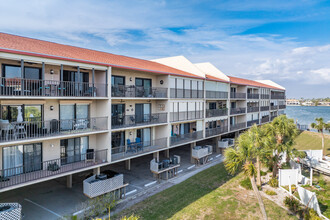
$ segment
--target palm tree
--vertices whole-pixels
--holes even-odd
[[[261,167],[256,163],[261,163],[257,159],[260,155],[258,151],[255,146],[256,135],[255,133],[257,129],[254,127],[253,131],[249,130],[239,136],[238,140],[234,148],[230,148],[225,151],[225,166],[227,170],[230,174],[234,174],[239,170],[243,169],[245,174],[249,177],[252,187],[257,198],[259,203],[260,209],[264,219],[267,219],[267,215],[265,209],[265,207],[257,187],[255,177],[258,167]]]
[[[298,135],[298,131],[295,124],[294,125],[294,120],[292,119],[287,118],[286,115],[282,115],[277,117],[269,124],[265,125],[266,133],[267,131],[268,143],[268,148],[272,149],[274,154],[272,164],[273,162],[273,177],[275,177],[277,173],[277,169],[278,161],[280,160],[283,153],[286,152],[287,157],[287,161],[289,161],[291,156],[292,156],[292,145],[293,147],[295,137]]]
[[[316,123],[312,123],[311,126],[312,128],[317,129],[320,134],[321,132],[322,140],[322,148],[323,156],[325,156],[324,141],[324,130],[329,130],[330,128],[330,123],[325,123],[323,118],[317,118],[315,119]]]

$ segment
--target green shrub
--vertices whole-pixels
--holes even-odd
[[[282,163],[281,165],[281,169],[291,169],[291,168],[290,164],[285,162],[286,163]]]
[[[269,185],[274,188],[277,188],[279,183],[277,178],[271,178],[269,181]]]
[[[268,173],[261,170],[260,173],[261,176],[266,176],[267,174]]]
[[[295,197],[289,196],[291,197],[287,196],[286,196],[284,200],[284,204],[289,208],[289,210],[295,213],[297,213],[298,212],[300,208],[300,204],[299,201],[294,198]]]
[[[241,182],[240,180],[240,185],[244,188],[248,190],[252,190],[252,186],[251,182],[249,178],[247,178],[243,179]]]
[[[309,208],[307,213],[305,214],[304,219],[307,220],[322,220],[318,215],[316,211],[313,209],[311,209]]]
[[[277,193],[272,190],[267,190],[264,192],[268,195],[272,195],[270,196],[274,195],[277,195]]]

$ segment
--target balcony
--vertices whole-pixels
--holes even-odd
[[[215,99],[228,99],[228,92],[214,91],[206,91],[206,98]]]
[[[206,116],[207,118],[214,117],[223,116],[227,116],[228,114],[228,109],[207,109],[206,112]]]
[[[254,94],[248,93],[247,96],[248,99],[259,99],[259,94]]]
[[[163,149],[167,148],[167,138],[163,138],[159,139],[145,142],[133,143],[131,143],[125,146],[121,146],[112,148],[111,160],[112,162],[124,159],[143,154],[157,150]]]
[[[204,117],[204,113],[201,109],[200,111],[194,111],[176,112],[171,112],[170,115],[170,122],[182,121],[189,120],[202,119]]]
[[[272,121],[278,116],[276,115],[272,116],[271,117],[271,121]]]
[[[185,89],[179,89],[171,88],[170,91],[170,97],[173,98],[204,98],[204,92],[203,90]]]
[[[246,113],[246,108],[231,108],[230,110],[230,114],[233,115],[238,114],[242,114]]]
[[[182,144],[189,143],[189,142],[198,140],[203,138],[203,131],[196,131],[196,132],[184,134],[170,137],[170,145],[172,146]]]
[[[66,81],[44,80],[36,80],[17,78],[11,78],[11,79],[0,77],[0,96],[18,96],[41,97],[107,97],[107,84],[97,83],[73,82]]]
[[[232,125],[230,125],[230,131],[238,130],[246,128],[246,123],[244,122],[240,123],[239,123]]]
[[[269,111],[269,106],[261,106],[260,109],[260,111]]]
[[[76,171],[86,168],[95,166],[100,164],[107,163],[107,149],[103,149],[105,150],[100,150],[70,157],[64,157],[60,158],[39,163],[33,163],[29,166],[25,165],[13,168],[5,169],[0,170],[0,189],[17,185],[49,177],[58,175],[69,172]]]
[[[286,107],[286,105],[279,105],[279,109],[285,109]]]
[[[259,112],[259,107],[247,107],[247,111],[248,113],[255,112]]]
[[[269,99],[269,94],[260,94],[260,98],[263,99]]]
[[[278,106],[276,105],[270,106],[270,109],[273,110],[277,110],[278,108]]]
[[[32,139],[57,136],[76,134],[107,130],[108,128],[108,117],[98,117],[96,118],[77,119],[63,120],[56,120],[56,119],[45,121],[38,121],[16,122],[12,122],[10,123],[3,120],[0,123],[0,142],[7,142]]]
[[[166,98],[168,97],[167,92],[168,91],[167,88],[153,87],[147,88],[141,87],[137,87],[133,85],[129,86],[122,86],[118,85],[120,86],[112,86],[111,89],[111,96],[114,97],[124,97],[143,98]]]
[[[222,134],[228,132],[228,126],[224,126],[226,127],[221,127],[213,128],[209,129],[211,128],[205,130],[205,133],[206,137],[214,136],[217,135]]]
[[[261,118],[261,123],[265,123],[269,122],[269,116],[268,116]]]
[[[285,94],[271,94],[271,99],[285,99]]]
[[[258,126],[259,122],[259,119],[257,119],[255,120],[247,121],[247,127],[251,127],[252,125],[257,124]]]
[[[242,93],[232,92],[230,94],[230,98],[233,99],[246,99],[246,93]]]
[[[152,113],[154,114],[136,115],[114,116],[112,118],[112,129],[124,128],[129,127],[141,126],[150,125],[154,124],[167,123],[167,113]]]

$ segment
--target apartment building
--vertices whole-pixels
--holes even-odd
[[[260,82],[227,76],[210,63],[202,63],[194,64],[182,56],[149,61],[23,37],[0,33],[0,192],[2,192],[48,180],[66,176],[68,185],[72,185],[72,175],[88,170],[99,173],[101,167],[124,161],[128,168],[131,160],[149,154],[165,151],[168,155],[171,148],[178,147],[211,138],[220,139],[222,135],[237,134],[255,124],[267,123],[285,110],[285,89],[271,81]]]

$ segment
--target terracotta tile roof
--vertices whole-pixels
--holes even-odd
[[[140,59],[119,55],[88,49],[45,41],[3,33],[0,33],[0,52],[6,52],[51,58],[56,59],[61,59],[85,63],[90,63],[121,68],[138,70],[152,72],[174,75],[186,76],[189,77],[202,78],[193,74],[183,71],[161,64],[151,61]]]
[[[279,90],[283,90],[283,89],[275,87],[265,84],[251,80],[240,78],[231,76],[227,76],[230,78],[230,83],[235,84],[245,85],[259,87],[275,89]]]
[[[221,82],[230,83],[227,81],[222,79],[211,75],[205,74],[206,80],[217,81]]]

